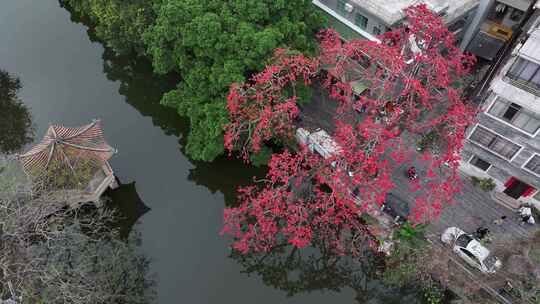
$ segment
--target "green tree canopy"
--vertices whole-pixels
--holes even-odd
[[[73,12],[84,17],[93,27],[96,36],[117,53],[144,55],[151,57],[155,71],[163,74],[171,72],[179,74],[182,78],[176,89],[164,94],[162,104],[175,108],[180,115],[190,118],[191,131],[187,140],[186,152],[194,159],[210,161],[223,152],[223,126],[226,122],[225,100],[230,84],[234,82],[242,82],[254,72],[263,68],[276,47],[288,47],[307,53],[315,50],[314,35],[323,24],[323,18],[309,0],[155,0],[60,0]]]
[[[144,54],[145,46],[141,38],[144,31],[148,28],[155,18],[152,7],[154,1],[148,0],[61,0],[62,3],[81,16],[86,18],[92,23],[96,36],[109,47],[119,54],[135,54],[140,55]]]
[[[271,57],[275,48],[287,46],[306,52],[314,51],[313,36],[324,22],[309,0],[263,0],[259,1],[243,0],[224,1],[218,0],[163,0],[155,4],[156,20],[143,36],[147,46],[147,52],[152,57],[155,70],[160,73],[179,72],[183,79],[174,90],[166,94],[162,100],[163,104],[176,108],[179,114],[189,117],[191,124],[191,132],[188,138],[186,150],[191,157],[200,160],[211,160],[223,152],[223,126],[226,121],[225,99],[230,83],[244,81],[252,72],[262,69],[267,59]]]

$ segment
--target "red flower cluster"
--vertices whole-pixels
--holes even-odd
[[[268,175],[261,185],[240,189],[239,207],[226,209],[224,232],[234,237],[233,247],[243,252],[266,251],[285,240],[296,247],[305,247],[314,242],[324,243],[335,251],[345,254],[354,252],[355,239],[367,233],[366,227],[360,219],[360,215],[371,208],[379,208],[384,201],[387,193],[395,187],[393,176],[400,165],[415,160],[425,169],[426,175],[411,184],[410,191],[419,192],[409,221],[424,222],[437,218],[445,204],[451,203],[459,188],[458,162],[466,127],[473,122],[474,110],[463,101],[459,82],[475,63],[475,59],[462,53],[454,44],[454,37],[446,28],[443,21],[423,4],[405,9],[406,21],[402,27],[381,36],[381,43],[364,40],[341,41],[338,34],[332,30],[320,32],[320,55],[313,59],[287,50],[276,50],[274,63],[247,83],[232,85],[228,100],[230,124],[226,126],[225,146],[230,151],[239,150],[244,159],[259,151],[263,142],[275,137],[291,138],[295,130],[294,118],[298,115],[297,98],[294,88],[299,80],[308,86],[317,77],[338,105],[335,117],[336,130],[332,135],[340,151],[325,158],[310,152],[304,147],[294,154],[287,151],[273,156],[270,162]],[[414,147],[419,136],[432,133],[439,139],[438,152],[428,148],[419,154]],[[369,88],[362,92],[354,92],[353,83],[360,83]]]
[[[297,98],[294,93],[289,98],[284,92],[285,87],[294,89],[297,81],[301,81],[306,85],[311,84],[311,80],[315,77],[318,69],[318,61],[284,49],[277,49],[273,60],[274,64],[269,66],[262,72],[255,75],[249,83],[232,84],[227,100],[230,124],[226,125],[225,142],[225,148],[230,151],[239,149],[244,160],[249,160],[249,154],[259,152],[263,142],[275,137],[290,137],[293,131],[291,122],[298,115]]]

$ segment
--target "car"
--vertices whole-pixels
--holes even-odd
[[[406,201],[391,193],[388,193],[386,196],[384,205],[382,207],[382,211],[392,217],[396,223],[401,224],[405,223],[410,213],[409,205]]]
[[[501,261],[496,257],[490,253],[490,251],[471,235],[456,227],[449,227],[441,234],[441,241],[445,244],[452,247],[452,250],[468,264],[484,273],[492,274],[496,272],[502,265]]]

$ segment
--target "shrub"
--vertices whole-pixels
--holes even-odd
[[[472,183],[484,191],[488,192],[493,190],[495,187],[496,186],[492,178],[482,178],[474,176],[472,176],[471,179]]]
[[[430,284],[426,284],[426,286],[423,286],[424,296],[425,299],[427,303],[432,304],[438,304],[442,303],[443,299],[443,290],[440,285],[433,281],[431,281]]]

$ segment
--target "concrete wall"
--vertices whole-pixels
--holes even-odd
[[[510,68],[512,64],[516,59],[516,57],[512,57],[502,69],[500,73],[494,78],[490,86],[492,91],[494,91],[497,95],[514,102],[520,105],[537,113],[540,113],[540,96],[536,95],[512,85],[510,80],[506,79],[505,76],[507,72]]]
[[[540,154],[540,135],[534,136],[528,135],[503,122],[500,121],[485,113],[489,108],[496,95],[492,93],[487,99],[482,108],[482,112],[477,115],[477,123],[486,128],[487,128],[521,146],[523,148],[510,160],[501,157],[491,152],[487,149],[466,139],[462,154],[461,170],[467,174],[472,176],[485,177],[492,177],[496,182],[497,186],[495,191],[504,191],[504,184],[509,178],[513,176],[532,186],[538,190],[540,187],[540,177],[537,176],[521,168],[530,158],[535,153]],[[474,154],[492,165],[486,172],[468,163]],[[473,132],[475,126],[471,126],[468,130],[467,137]],[[530,201],[531,197],[519,199],[525,201]]]
[[[344,17],[351,22],[355,24],[355,16],[357,12],[368,18],[368,22],[367,26],[365,30],[370,34],[374,34],[373,29],[374,27],[378,27],[381,31],[382,34],[387,26],[388,28],[389,25],[384,24],[382,20],[373,15],[372,15],[360,7],[350,2],[349,3],[354,6],[354,10],[350,13],[343,14],[337,10],[338,0],[318,0],[323,4],[334,10],[337,13]]]
[[[491,105],[495,95],[491,94],[482,107],[482,112],[477,115],[477,123],[484,127],[521,146],[522,148],[511,161],[498,156],[479,146],[471,142],[467,142],[464,150],[463,159],[468,161],[471,156],[471,152],[475,154],[499,168],[507,172],[504,174],[499,174],[498,178],[506,182],[508,176],[522,177],[523,181],[528,183],[538,189],[540,189],[540,177],[526,171],[521,168],[529,159],[534,153],[540,154],[540,136],[532,136],[520,131],[514,127],[500,121],[485,113]],[[468,129],[467,137],[474,130],[473,126]]]
[[[351,13],[344,12],[346,13],[339,12],[337,8],[338,4],[338,0],[319,0],[317,1],[333,10],[336,13],[353,23],[355,23],[355,16],[357,12],[368,18],[368,23],[365,31],[371,34],[375,34],[374,32],[374,28],[377,27],[380,29],[381,33],[385,32],[387,28],[389,28],[394,25],[387,24],[380,18],[368,12],[360,6],[359,6],[352,1],[348,1],[349,4],[353,5],[354,9]],[[461,40],[461,36],[467,31],[465,31],[471,23],[473,17],[476,11],[477,7],[476,6],[467,11],[453,12],[461,15],[452,16],[453,20],[452,20],[447,24],[450,26],[455,23],[459,22],[463,19],[464,20],[463,24],[464,24],[463,30],[461,29],[457,31],[457,37],[458,41]]]
[[[480,3],[475,13],[474,18],[470,19],[470,23],[467,27],[467,29],[463,35],[463,38],[460,45],[460,49],[465,50],[476,34],[478,33],[480,26],[484,21],[488,14],[488,13],[495,1],[496,0],[480,0]]]

